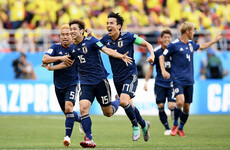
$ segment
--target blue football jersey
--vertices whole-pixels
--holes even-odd
[[[54,85],[57,87],[55,88],[61,89],[65,88],[69,86],[75,85],[79,83],[78,70],[77,62],[74,62],[74,63],[71,67],[59,70],[55,70],[53,75]],[[62,56],[67,55],[69,54],[69,50],[71,50],[73,46],[72,43],[68,48],[64,48],[61,44],[62,43],[54,43],[56,44],[52,44],[51,47],[47,50],[45,54],[52,56]],[[54,62],[54,66],[62,62],[61,61],[57,61],[59,62]]]
[[[171,71],[172,79],[173,81],[183,85],[193,85],[194,83],[194,77],[193,58],[193,52],[198,50],[200,46],[200,45],[191,40],[189,40],[187,44],[182,42],[178,39],[176,39],[176,40],[169,44],[167,48],[163,53],[163,55],[167,57],[171,56],[172,57],[171,64]]]
[[[161,71],[159,62],[159,58],[162,54],[164,50],[160,47],[162,46],[159,46],[155,48],[154,51],[155,58],[154,63],[150,63],[153,67],[154,65],[156,66],[156,70],[157,74],[155,78],[155,84],[162,87],[168,88],[172,87],[170,86],[171,80],[171,78],[166,80],[166,79],[163,78]],[[171,73],[171,61],[170,63],[171,57],[166,57],[165,60],[165,67],[167,72]]]
[[[100,41],[107,47],[112,49],[122,54],[124,54],[129,51],[128,55],[129,57],[134,58],[134,44],[136,38],[135,34],[132,34],[128,32],[121,32],[119,37],[114,41],[112,39],[108,34],[103,37]],[[135,62],[135,61],[133,58],[133,62],[131,66],[130,63],[127,67],[126,64],[122,59],[115,58],[113,57],[109,57],[111,65],[112,72],[113,74],[113,78],[114,82],[119,82],[125,80],[125,79],[133,74],[136,74],[137,76],[137,68]]]
[[[101,53],[100,51],[103,46],[104,46],[99,40],[92,36],[90,37],[84,37],[83,41],[81,43],[77,44],[73,44],[74,46],[72,50],[70,52],[71,57],[75,59],[78,62],[80,81],[81,84],[90,85],[95,85],[102,81],[104,79],[109,75],[104,67],[101,57]]]

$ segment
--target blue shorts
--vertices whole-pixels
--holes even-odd
[[[122,82],[114,82],[115,87],[118,95],[120,96],[121,93],[125,93],[129,95],[130,95],[131,98],[135,97],[134,93],[135,93],[138,83],[137,75],[135,74],[133,74],[133,75],[129,77],[125,80]]]
[[[111,89],[109,83],[107,79],[103,79],[101,82],[96,85],[81,85],[81,90],[79,95],[80,99],[81,100],[85,99],[90,101],[92,104],[94,100],[96,96],[96,98],[99,104],[103,107],[109,106],[111,103]]]
[[[173,91],[173,88],[169,87],[171,88],[167,88],[160,86],[159,86],[155,84],[154,90],[156,98],[156,103],[158,104],[167,102],[166,101],[166,97],[168,101],[169,102],[176,102]]]
[[[55,86],[55,92],[60,106],[63,112],[65,112],[65,101],[70,101],[74,104],[72,105],[75,105],[76,96],[78,91],[78,84],[76,85],[70,86],[66,88],[62,89],[57,89]]]
[[[173,88],[175,93],[175,97],[180,94],[183,94],[185,99],[185,103],[192,103],[193,99],[193,85],[181,85],[177,83],[174,82],[173,84]]]

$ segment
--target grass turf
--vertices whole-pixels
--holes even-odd
[[[95,116],[91,115],[92,123],[92,129],[94,141],[97,145],[96,149],[115,150],[147,150],[151,149],[178,150],[197,150],[195,149],[204,150],[213,150],[230,149],[230,115],[199,116],[191,115],[184,129],[187,138],[182,138],[178,136],[172,137],[163,135],[164,129],[157,116],[144,116],[144,119],[151,121],[150,133],[151,135],[149,142],[145,142],[142,137],[137,141],[133,142],[131,138],[132,134],[131,124],[126,116],[114,116],[109,118],[102,116]],[[62,143],[64,137],[65,129],[64,125],[65,121],[64,115],[62,116],[0,116],[0,149],[66,149]],[[83,139],[83,135],[80,134],[78,128],[78,123],[75,123],[74,129],[72,134],[70,147],[67,150],[76,149],[82,149],[79,144]],[[168,117],[169,123],[172,127],[172,119]]]

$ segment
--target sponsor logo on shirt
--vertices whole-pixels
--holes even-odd
[[[181,48],[180,47],[180,51],[183,51],[185,49]]]
[[[73,53],[76,51],[73,49],[72,52]]]
[[[64,53],[60,52],[58,53],[61,55]]]

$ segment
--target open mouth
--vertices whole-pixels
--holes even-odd
[[[109,34],[112,30],[113,29],[108,29]]]

